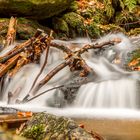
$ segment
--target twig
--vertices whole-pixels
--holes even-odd
[[[46,77],[41,80],[33,90],[32,93],[34,96],[40,88],[45,84],[54,76],[56,75],[54,74],[56,74],[61,70],[67,66],[71,63],[71,59],[68,59],[68,60],[62,63],[56,67],[49,73],[46,75]],[[30,97],[30,96],[29,92],[23,99],[22,102],[27,102],[29,97]]]
[[[67,47],[63,45],[60,45],[56,43],[51,42],[50,45],[52,47],[54,47],[60,50],[61,50],[69,55],[73,54],[72,53],[72,51]]]
[[[59,85],[61,86],[54,87],[43,92],[42,92],[35,96],[27,100],[23,100],[25,101],[21,103],[26,103],[31,101],[44,94],[50,91],[64,87],[64,85]],[[28,95],[28,97],[29,97],[29,96]]]
[[[46,77],[39,82],[33,91],[33,95],[34,94],[45,84],[56,74],[61,70],[70,64],[72,60],[70,59],[67,60],[56,67],[49,73],[46,75]]]
[[[48,60],[48,56],[50,47],[50,44],[52,36],[52,32],[51,31],[49,38],[48,36],[48,41],[46,43],[47,48],[46,49],[46,53],[44,62],[40,70],[33,83],[29,92],[29,94],[35,85],[37,81],[44,69],[46,65]]]
[[[114,40],[113,40],[106,42],[104,42],[100,44],[96,44],[86,45],[82,48],[77,51],[73,52],[75,53],[79,56],[84,53],[88,51],[90,49],[95,49],[102,48],[108,45],[114,45],[115,43],[119,43],[122,41],[120,39],[116,40],[118,39]]]

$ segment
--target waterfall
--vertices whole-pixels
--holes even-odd
[[[116,38],[121,38],[122,42],[114,46],[110,46],[105,49],[101,50],[91,50],[83,55],[84,58],[89,66],[94,69],[94,70],[97,75],[97,77],[91,82],[81,86],[76,94],[75,99],[72,104],[67,106],[71,108],[82,108],[87,109],[92,108],[96,109],[101,108],[121,108],[135,109],[139,108],[140,104],[139,100],[140,96],[139,82],[140,78],[139,72],[129,72],[124,69],[124,64],[126,61],[128,52],[132,51],[135,47],[127,37],[122,34],[110,34],[100,39],[93,43],[99,43]],[[9,77],[4,78],[4,85],[3,90],[1,93],[2,98],[0,103],[5,102],[7,103],[8,99],[8,92],[14,92],[19,91],[11,98],[10,104],[15,104],[17,99],[22,100],[26,96],[30,89],[32,84],[42,65],[45,57],[43,53],[39,65],[35,64],[31,64],[25,65],[9,82]],[[56,96],[56,89],[43,95],[27,104],[29,104],[33,106],[36,105],[40,107],[45,107],[51,104],[55,104],[60,102],[64,102],[64,95],[60,91]],[[69,69],[70,68],[66,68],[54,76],[51,80],[47,85],[43,86],[39,92],[39,93],[46,90],[62,84],[71,79],[71,73]],[[63,61],[62,57],[65,55],[61,52],[53,48],[50,50],[48,63],[38,81],[42,79],[46,74]],[[74,47],[75,51],[78,47],[82,47],[86,44],[92,44],[92,40],[86,39],[77,39],[79,40],[65,41],[54,40],[54,42]],[[119,59],[120,63],[115,63],[116,56]],[[9,50],[4,50],[0,55],[2,55]]]

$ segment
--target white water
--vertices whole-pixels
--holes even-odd
[[[87,53],[82,56],[86,59],[87,64],[92,68],[93,68],[97,75],[93,82],[82,86],[79,90],[77,94],[76,98],[73,104],[67,107],[62,109],[53,108],[46,107],[46,104],[56,104],[64,100],[61,92],[56,95],[55,90],[47,93],[32,101],[25,105],[14,105],[14,107],[22,108],[26,109],[30,107],[31,111],[34,108],[38,107],[39,110],[42,111],[46,110],[51,113],[60,114],[67,116],[72,116],[72,115],[76,116],[76,114],[86,114],[92,116],[91,114],[98,116],[97,114],[104,115],[110,114],[110,109],[116,111],[122,113],[125,109],[127,113],[126,114],[130,111],[139,116],[140,116],[140,113],[130,110],[131,109],[137,109],[140,105],[139,103],[140,93],[138,82],[140,80],[139,73],[133,72],[128,72],[122,69],[122,63],[123,64],[128,52],[134,49],[133,45],[128,38],[121,34],[112,34],[114,35],[109,35],[98,40],[96,43],[98,42],[100,43],[117,37],[122,39],[122,42],[111,47],[103,52],[99,52],[98,55],[95,55],[95,51],[91,50]],[[5,85],[3,93],[2,104],[5,104],[7,101],[8,92],[10,91],[14,92],[20,90],[20,92],[13,97],[10,103],[15,104],[16,99],[22,100],[28,93],[35,78],[38,73],[40,68],[43,63],[44,59],[44,55],[42,55],[40,67],[39,65],[31,64],[24,66],[15,76],[9,83],[8,80],[5,80]],[[63,61],[62,56],[65,56],[61,52],[55,49],[51,49],[49,57],[49,61],[48,64],[40,77],[38,81],[39,81],[52,69]],[[53,87],[61,84],[70,79],[71,74],[68,67],[60,72],[46,85],[39,91],[40,92]],[[72,43],[74,43],[75,50],[79,46],[81,47],[86,44],[93,43],[86,39],[80,41],[82,42],[76,41],[72,41],[68,42],[55,40],[55,42],[64,44],[68,46],[73,46]],[[115,53],[120,58],[121,64],[112,64],[115,57]],[[55,97],[55,96],[57,96],[57,101]],[[4,54],[2,52],[0,55]]]

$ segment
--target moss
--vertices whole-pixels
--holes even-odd
[[[53,18],[52,22],[54,30],[60,38],[65,36],[69,36],[69,29],[68,25],[65,20],[61,18],[56,17],[54,18]]]
[[[89,37],[95,38],[99,37],[101,35],[101,31],[98,25],[98,23],[97,25],[94,21],[92,22],[88,25],[86,27],[87,30],[89,35],[91,36]]]
[[[113,6],[113,1],[111,0],[103,0],[104,2],[106,14],[109,20],[112,19],[115,13],[115,10]]]
[[[87,139],[92,139],[92,136],[83,129],[79,127],[78,126],[73,120],[67,118],[54,116],[54,115],[42,113],[38,113],[32,117],[30,121],[28,121],[24,127],[25,128],[22,128],[20,135],[24,136],[28,138],[32,138],[34,140],[57,140],[55,139],[62,140],[72,140],[76,139],[78,140]]]
[[[134,18],[133,14],[128,11],[121,11],[123,12],[118,12],[115,18],[115,22],[118,24],[123,24],[135,21],[135,16]]]
[[[93,11],[89,8],[83,11],[81,11],[80,15],[84,17],[85,19],[90,18],[94,17],[93,16]]]
[[[68,25],[69,27],[70,35],[71,37],[75,37],[75,35],[78,35],[83,36],[84,32],[85,34],[84,18],[79,15],[79,14],[72,12],[64,14],[62,18],[63,18]]]
[[[77,11],[78,9],[78,5],[77,1],[74,1],[70,4],[70,8],[69,6],[67,10],[73,12]]]
[[[88,0],[82,1],[77,0],[78,6],[78,10],[74,11],[76,12],[69,12],[59,16],[59,17],[63,19],[60,23],[60,19],[54,23],[54,28],[57,32],[59,35],[59,37],[68,37],[73,38],[79,36],[85,36],[87,30],[91,37],[97,38],[101,35],[111,32],[122,32],[129,35],[134,35],[132,34],[138,35],[139,33],[139,24],[140,10],[140,6],[136,5],[131,11],[131,13],[125,4],[124,0],[96,0],[93,2],[92,0]],[[56,26],[55,23],[59,23]]]
[[[65,10],[69,7],[70,3],[74,0],[1,0],[0,3],[0,11],[1,15],[10,16],[11,14],[13,15],[20,16],[24,16],[29,17],[35,19],[43,19],[56,15]]]
[[[104,12],[105,11],[102,11],[98,9],[96,9],[93,14],[93,18],[92,18],[94,22],[98,23],[99,24],[103,24],[104,25],[108,23],[107,17]]]
[[[31,127],[26,129],[22,135],[20,136],[23,136],[27,138],[31,138],[35,140],[43,140],[45,133],[45,124],[36,124]]]
[[[117,25],[113,24],[109,24],[105,25],[99,25],[100,29],[102,33],[103,34],[110,33],[110,32],[114,33],[119,32],[124,32],[122,33],[126,34],[126,31],[121,27]]]

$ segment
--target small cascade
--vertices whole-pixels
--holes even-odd
[[[135,109],[139,108],[140,104],[139,100],[140,98],[140,94],[139,96],[140,91],[138,83],[140,80],[140,76],[138,72],[129,72],[124,69],[124,64],[126,61],[128,52],[132,51],[136,47],[132,47],[131,41],[128,38],[121,34],[110,34],[98,40],[93,43],[100,43],[111,39],[116,37],[121,38],[122,42],[113,46],[108,47],[102,50],[96,49],[98,50],[91,50],[83,55],[84,59],[85,59],[87,64],[94,70],[97,76],[93,81],[80,87],[77,93],[73,103],[67,107],[74,108],[88,109],[95,108],[93,109],[104,108],[121,108]],[[15,104],[17,100],[21,100],[28,94],[32,84],[42,65],[45,57],[43,53],[39,65],[35,64],[30,64],[26,65],[10,80],[8,76],[4,78],[3,85],[1,81],[1,87],[3,87],[1,94],[1,103],[5,102],[6,104],[8,101],[8,95],[10,91],[15,93],[9,102],[11,104]],[[44,106],[45,107],[51,104],[56,104],[60,102],[64,102],[64,96],[60,91],[56,96],[56,90],[53,90],[41,96],[28,103],[40,107]],[[47,85],[43,86],[39,92],[39,93],[51,88],[58,86],[62,84],[71,79],[71,73],[69,68],[65,68],[57,74],[49,81]],[[38,81],[42,79],[46,74],[63,61],[62,56],[64,56],[63,53],[53,48],[49,51],[50,55],[48,64],[45,68]],[[55,42],[68,45],[73,44],[75,51],[78,47],[82,47],[86,44],[90,44],[93,42],[88,39],[78,40],[73,41],[65,41],[53,40]],[[119,59],[119,63],[115,63],[115,59]],[[4,50],[0,55],[1,55],[9,50]]]
[[[138,107],[137,100],[138,94],[137,96],[136,88],[137,90],[136,83],[138,81],[131,79],[124,78],[126,79],[113,80],[109,80],[98,83],[90,83],[81,87],[78,92],[78,94],[75,100],[75,102],[74,106],[78,107],[87,108],[134,108],[134,109]]]

